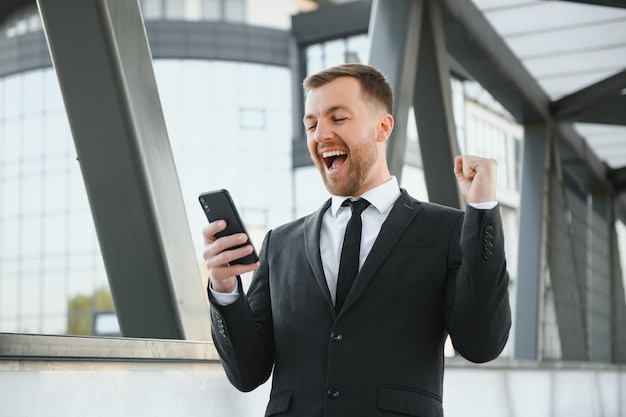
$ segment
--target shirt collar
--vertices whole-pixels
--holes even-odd
[[[368,200],[372,206],[376,208],[381,213],[385,212],[397,199],[401,194],[396,176],[392,176],[389,180],[382,184],[374,188],[369,190],[359,197]],[[330,210],[331,213],[335,218],[343,202],[347,199],[353,197],[347,196],[332,196],[332,202]]]

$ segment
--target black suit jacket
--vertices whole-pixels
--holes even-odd
[[[415,200],[404,191],[394,205],[339,314],[335,313],[322,267],[319,244],[322,216],[330,205],[330,200],[315,213],[269,232],[260,251],[261,266],[255,273],[248,292],[231,305],[219,307],[211,296],[213,337],[229,380],[238,390],[249,391],[266,381],[273,371],[272,394],[265,414],[296,417],[442,416],[443,347],[448,332],[457,351],[471,362],[485,362],[497,357],[506,343],[510,326],[510,311],[503,239],[499,209],[461,211]]]

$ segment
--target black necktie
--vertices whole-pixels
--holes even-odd
[[[341,255],[337,285],[335,309],[338,314],[346,299],[352,285],[358,273],[362,223],[361,218],[361,214],[370,204],[367,200],[363,199],[354,200],[354,201],[348,199],[343,202],[342,206],[350,205],[353,214],[347,224]]]

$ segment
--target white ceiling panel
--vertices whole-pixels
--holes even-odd
[[[556,31],[528,33],[523,36],[516,36],[507,38],[507,42],[521,59],[528,60],[553,54],[563,55],[601,49],[609,49],[626,45],[626,18],[618,18],[599,24],[572,27]]]
[[[578,27],[596,24],[620,18],[626,19],[626,10],[573,3],[555,2],[550,2],[538,0],[527,2],[521,5],[497,9],[485,9],[480,6],[481,0],[476,0],[475,2],[491,23],[505,37],[519,36],[527,33],[556,31],[573,27]]]
[[[490,0],[472,0],[549,97],[554,101],[594,84],[626,69],[626,8],[598,6],[565,1],[528,0],[524,1]],[[615,168],[626,166],[626,127],[575,123],[575,128],[584,137],[595,154],[610,167]]]
[[[554,78],[563,76],[607,71],[618,71],[626,66],[626,44],[624,46],[617,48],[594,50],[576,54],[558,55],[546,57],[539,59],[523,60],[526,67],[535,77],[539,79]]]
[[[552,100],[557,100],[573,92],[589,86],[599,81],[615,74],[617,71],[612,70],[610,71],[607,70],[601,71],[600,70],[595,72],[582,74],[578,73],[571,73],[558,77],[548,78],[537,80],[544,91],[549,92]]]

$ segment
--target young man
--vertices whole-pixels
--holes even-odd
[[[469,206],[467,212],[415,200],[399,187],[396,178],[390,175],[386,160],[386,145],[393,128],[391,88],[382,74],[368,65],[348,64],[321,71],[303,81],[307,94],[304,123],[309,151],[331,196],[315,213],[268,232],[260,252],[260,262],[249,265],[228,264],[252,251],[251,245],[230,249],[246,240],[245,234],[214,238],[226,226],[222,220],[204,227],[205,249],[203,254],[210,276],[209,296],[212,308],[213,337],[230,382],[241,391],[250,391],[267,380],[273,371],[272,391],[265,416],[330,417],[363,416],[442,416],[443,346],[448,333],[457,351],[471,362],[486,362],[498,356],[506,343],[510,326],[508,287],[501,222],[495,196],[497,162],[473,156],[456,157],[454,169],[463,195]],[[367,199],[362,215],[353,217],[363,223],[359,243],[345,231],[352,215],[344,200]],[[358,246],[358,273],[351,284],[346,278],[342,249],[345,234],[353,249]],[[256,270],[247,295],[243,295],[239,274]]]

